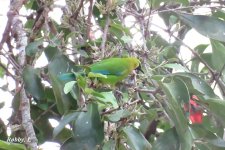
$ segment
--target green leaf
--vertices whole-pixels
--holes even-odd
[[[33,0],[29,0],[25,5],[25,6],[28,10],[29,8],[36,11],[37,10],[39,9],[39,6],[37,1]]]
[[[153,75],[151,78],[157,81],[160,81],[166,76],[162,75]]]
[[[115,150],[116,148],[115,149],[116,145],[116,142],[114,140],[110,140],[106,142],[103,146],[102,150]]]
[[[161,53],[165,59],[168,59],[177,58],[177,52],[176,48],[169,45],[170,46],[166,46]]]
[[[73,88],[76,83],[76,81],[69,81],[71,82],[67,82],[64,87],[64,93],[67,94],[71,91],[72,91]]]
[[[87,82],[86,81],[87,79],[81,75],[79,74],[75,75],[77,76],[77,82],[79,87],[83,89],[87,88],[86,87]]]
[[[55,98],[54,94],[53,89],[49,87],[45,87],[45,96],[47,100],[47,102],[51,103],[55,103]]]
[[[133,150],[150,150],[151,148],[151,144],[148,142],[140,131],[132,126],[127,126],[122,129],[123,132],[125,137],[126,137],[128,144]]]
[[[196,95],[200,98],[201,97],[206,99],[209,98],[218,98],[218,96],[216,96],[214,92],[210,86],[201,78],[191,73],[175,73],[169,76],[174,76],[178,77],[187,85],[188,89],[188,90],[191,94],[195,94]]]
[[[131,114],[132,113],[127,110],[119,110],[117,111],[116,111],[112,114],[106,116],[109,121],[113,122],[117,122],[124,118],[126,118],[130,116]]]
[[[125,43],[130,43],[132,40],[130,36],[123,35],[121,38],[121,40]]]
[[[224,64],[225,66],[225,46],[221,43],[217,41],[213,40],[211,40],[212,50],[213,51],[212,54],[212,63],[215,69],[219,72],[223,69],[225,69]]]
[[[225,11],[221,9],[214,9],[216,10],[212,10],[212,15],[217,18],[219,18],[223,20],[225,20]]]
[[[175,128],[170,128],[172,129],[167,130],[159,136],[155,142],[153,143],[152,150],[179,150],[180,146],[179,139],[177,132],[176,132]]]
[[[26,149],[25,145],[16,143],[11,143],[0,140],[0,149],[3,150],[26,150]]]
[[[196,29],[199,33],[207,37],[217,40],[222,41],[224,42],[225,36],[225,22],[217,18],[210,16],[197,15],[193,15],[181,13],[177,13],[177,14],[180,18],[183,21],[187,24],[191,26],[191,27]]]
[[[188,129],[187,122],[188,122],[185,116],[181,106],[181,102],[184,103],[188,103],[189,101],[189,93],[188,88],[185,82],[182,81],[179,77],[175,76],[173,79],[168,82],[165,78],[165,81],[159,83],[166,95],[168,99],[168,101],[166,101],[166,105],[165,110],[173,122],[179,138],[180,144],[180,148],[183,150],[190,150],[191,148],[192,138]]]
[[[116,99],[112,91],[108,91],[110,92],[100,92],[100,94],[104,97],[99,97],[97,98],[99,103],[98,104],[98,105],[100,109],[101,110],[110,106],[114,108],[118,108],[118,104]]]
[[[63,116],[61,120],[60,121],[58,126],[54,128],[53,132],[53,136],[54,138],[64,129],[67,124],[77,119],[77,118],[80,114],[80,112],[71,112]]]
[[[206,49],[208,46],[207,44],[201,44],[197,46],[193,49],[199,54],[200,54],[200,58],[201,56],[207,63],[211,66],[208,62],[210,60],[211,62],[211,58],[209,59],[204,59],[203,56],[204,58],[203,54],[204,55],[203,53]],[[199,72],[199,68],[200,60],[199,59],[195,57],[195,58],[192,59],[191,70],[193,72]]]
[[[38,39],[28,44],[25,49],[26,53],[26,55],[31,56],[29,57],[34,57],[35,55],[40,49],[39,47],[43,44],[44,40],[45,39],[41,38],[39,39]]]
[[[129,28],[125,27],[120,23],[122,22],[116,21],[115,20],[111,22],[109,28],[109,32],[113,35],[122,43],[124,43],[124,42],[121,38],[124,36],[131,36]],[[101,24],[103,27],[104,25],[104,21],[105,23],[104,19]]]
[[[165,4],[169,5],[172,4],[170,5],[178,3],[179,4],[184,4],[182,5],[186,6],[190,3],[189,2],[188,0],[147,0],[149,1],[149,5],[152,5],[153,8],[157,8],[160,7],[161,3],[167,3]]]
[[[197,140],[203,141],[205,146],[209,147],[214,150],[214,149],[223,148],[225,147],[225,141],[218,136],[214,133],[208,130],[201,125],[192,125],[190,128],[191,133],[194,139]],[[197,144],[197,146],[203,147],[201,145]]]
[[[0,78],[3,78],[5,74],[5,70],[0,66]]]
[[[185,133],[187,129],[187,120],[185,116],[181,107],[181,102],[186,103],[190,102],[189,101],[189,93],[186,84],[185,85],[183,81],[178,78],[174,78],[168,82],[159,82],[160,87],[162,88],[166,95],[168,99],[168,100],[166,103],[167,106],[166,111],[170,117],[174,124],[178,134],[181,138],[183,135],[183,133]]]
[[[90,94],[94,96],[95,97],[100,98],[104,98],[102,99],[106,98],[100,93],[90,88],[85,88],[84,92],[87,94]]]
[[[206,105],[204,106],[214,114],[212,115],[215,115],[218,120],[219,118],[220,123],[221,121],[223,125],[225,128],[225,119],[224,121],[225,115],[225,101],[220,99],[208,99],[203,102]]]
[[[31,105],[31,118],[34,118],[35,120],[34,126],[38,140],[39,143],[43,143],[52,139],[52,136],[53,128],[49,121],[49,118],[53,118],[55,114],[55,113],[52,108],[51,110],[48,106],[48,111],[45,111],[42,109],[37,105]],[[42,114],[41,116],[40,118],[40,114]],[[43,113],[44,112],[46,113]]]
[[[77,103],[76,99],[73,98],[78,97],[79,97],[79,91],[77,86],[75,83],[74,89],[70,92],[76,95],[72,97],[71,94],[65,94],[63,89],[66,82],[67,81],[63,81],[58,77],[62,74],[64,74],[70,72],[78,72],[82,69],[79,67],[74,65],[74,63],[65,56],[60,54],[56,54],[52,59],[50,57],[51,61],[48,66],[48,72],[50,80],[52,84],[52,88],[55,96],[58,112],[59,110],[60,114],[63,114],[67,112],[71,109],[76,109],[77,107]]]
[[[62,145],[61,149],[66,150],[70,150],[75,148],[78,149],[95,149],[102,144],[104,137],[104,129],[103,124],[101,121],[97,105],[93,103],[92,103],[88,105],[88,111],[86,112],[80,112],[80,113],[74,123],[73,130],[74,136],[68,140]]]
[[[178,72],[189,72],[189,70],[180,64],[174,63],[170,64],[166,64],[162,66],[165,67],[173,69],[173,71]]]
[[[35,99],[39,100],[43,100],[45,97],[43,85],[42,86],[41,80],[39,76],[39,71],[38,69],[34,69],[33,67],[28,65],[28,66],[25,67],[23,71],[23,74],[22,74],[25,86],[26,91],[32,95]]]
[[[60,53],[60,52],[58,48],[57,47],[49,46],[45,48],[44,52],[49,62],[56,56],[61,54]]]
[[[17,92],[14,96],[12,102],[12,107],[14,111],[14,113],[18,111],[19,111],[20,105],[20,92]],[[12,114],[12,116],[13,116],[13,115]]]

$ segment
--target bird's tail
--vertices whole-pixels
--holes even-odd
[[[76,78],[75,74],[73,73],[67,73],[59,75],[59,79],[64,81],[67,80],[75,80]]]

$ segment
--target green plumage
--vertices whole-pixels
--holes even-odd
[[[114,85],[118,82],[123,80],[124,79],[135,69],[140,65],[140,61],[136,58],[132,57],[129,57],[125,58],[111,58],[100,61],[93,64],[89,66],[91,75],[92,74],[99,74],[104,75],[96,78],[98,78],[100,82],[107,84]],[[65,74],[64,73],[63,78],[68,78],[69,74]],[[71,77],[71,74],[70,75]]]

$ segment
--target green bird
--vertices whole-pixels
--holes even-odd
[[[88,72],[88,77],[93,77],[98,78],[98,79],[101,83],[106,84],[114,85],[119,82],[126,78],[133,70],[138,68],[141,72],[142,71],[140,68],[140,60],[134,57],[127,57],[125,58],[111,58],[105,59],[101,61],[94,63],[89,66],[90,70],[89,74]],[[64,80],[67,79],[73,79],[70,77],[74,76],[75,78],[74,74],[70,73],[72,74],[64,74],[60,76],[60,79]]]

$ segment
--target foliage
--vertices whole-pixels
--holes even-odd
[[[60,24],[48,16],[50,10],[55,7],[53,0],[43,1],[29,0],[24,5],[29,13],[25,22],[24,27],[29,39],[25,50],[26,54],[26,66],[19,66],[19,58],[12,47],[13,40],[7,42],[8,50],[0,53],[5,55],[8,60],[6,64],[0,58],[0,78],[10,77],[15,81],[16,87],[13,91],[10,91],[7,84],[2,86],[2,90],[10,92],[14,95],[12,105],[13,113],[8,122],[13,126],[21,125],[20,108],[24,106],[20,101],[20,88],[21,84],[25,86],[26,93],[31,103],[31,116],[39,146],[46,141],[58,142],[63,150],[76,149],[84,149],[123,150],[127,149],[142,150],[180,150],[203,150],[207,149],[220,150],[225,148],[224,134],[225,122],[225,60],[225,33],[225,13],[221,8],[225,5],[224,1],[216,1],[214,6],[211,1],[179,0],[148,0],[144,3],[140,0],[133,1],[127,0],[112,0],[107,2],[102,0],[92,1],[94,0],[85,1],[81,0],[67,1],[65,6],[61,6],[63,11]],[[137,71],[131,74],[126,79],[114,86],[100,83],[96,78],[105,78],[105,74],[89,73],[89,65],[105,58],[118,57],[126,57],[132,56],[140,59],[143,73]],[[184,106],[188,104],[193,94],[197,97],[196,102],[203,113],[203,122],[199,124],[191,123],[188,112],[184,111]],[[6,125],[0,119],[0,148],[7,149],[25,149],[25,143],[20,144],[7,142]],[[193,29],[210,40],[208,44],[202,43],[194,47],[185,44],[184,39],[188,32]],[[48,63],[44,66],[39,68],[35,67],[42,55],[46,56]],[[26,137],[23,129],[13,130],[11,137]],[[74,73],[74,80],[61,80],[59,76],[66,73]],[[180,51],[189,51],[193,54],[191,59],[184,60],[185,55],[180,57]],[[196,14],[197,10],[207,7],[209,14]],[[60,123],[55,128],[50,124],[49,119],[55,119]],[[153,22],[153,18],[162,19],[163,23]],[[163,36],[162,32],[168,35],[169,39]],[[199,40],[194,37],[190,41]],[[161,27],[164,23],[166,28]]]

